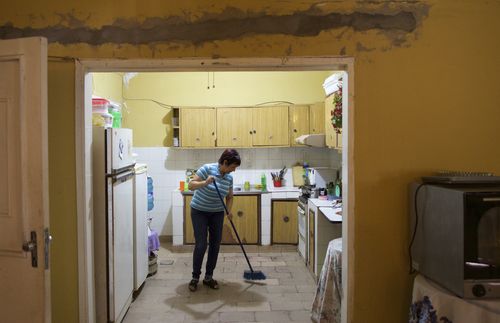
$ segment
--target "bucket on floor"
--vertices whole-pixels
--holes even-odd
[[[148,267],[148,277],[155,275],[157,273],[158,265],[157,261],[158,257],[155,253],[151,252],[149,256]]]

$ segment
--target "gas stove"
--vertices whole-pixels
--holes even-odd
[[[311,197],[313,195],[313,191],[315,187],[316,186],[308,185],[303,185],[305,186],[300,186],[301,192],[301,196],[300,194],[299,199],[304,200],[305,198],[305,203],[307,203],[307,199]]]

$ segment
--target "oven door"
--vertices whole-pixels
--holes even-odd
[[[298,227],[299,233],[303,236],[307,235],[306,234],[306,212],[299,206],[297,207],[298,217]]]
[[[500,280],[500,192],[482,192],[480,193],[467,193],[465,198],[464,231],[464,280]]]

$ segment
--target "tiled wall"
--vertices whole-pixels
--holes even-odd
[[[149,215],[153,218],[152,228],[161,235],[172,235],[172,191],[179,187],[179,181],[185,180],[185,169],[190,168],[197,168],[206,163],[212,163],[217,161],[224,149],[173,149],[165,147],[154,147],[148,148],[142,147],[133,149],[137,155],[137,163],[148,163],[148,175],[153,178],[155,206]],[[335,150],[324,148],[308,148],[271,148],[249,149],[238,149],[242,159],[242,164],[233,174],[235,185],[242,185],[246,180],[253,184],[260,183],[260,176],[264,172],[267,178],[268,186],[272,185],[270,172],[277,171],[284,166],[289,168],[299,162],[307,161],[310,166],[319,166],[339,168],[341,161],[341,155]],[[293,186],[292,173],[289,169],[285,175],[285,186]]]

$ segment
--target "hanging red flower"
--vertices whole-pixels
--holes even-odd
[[[332,125],[336,133],[339,134],[341,133],[342,125],[342,79],[339,79],[338,90],[334,92],[333,99],[333,104],[334,108],[331,112],[331,119]]]

